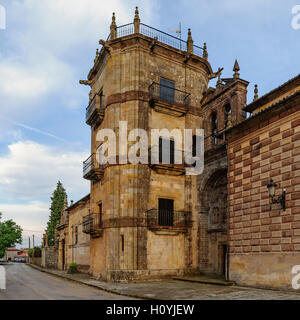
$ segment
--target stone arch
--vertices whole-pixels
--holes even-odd
[[[216,207],[216,202],[214,202],[210,204],[212,195],[219,195],[218,190],[218,189],[222,188],[227,198],[227,168],[220,168],[214,172],[206,179],[202,185],[202,189],[200,195],[200,203],[202,208],[207,211]],[[224,200],[224,196],[222,193],[222,197],[221,200]]]
[[[228,240],[227,223],[228,225],[227,172],[227,166],[222,166],[220,162],[218,167],[214,166],[215,170],[207,170],[206,174],[203,175],[200,185],[200,208],[201,206],[199,217],[199,267],[200,271],[209,274],[223,275],[224,270],[226,269],[224,265],[225,262],[223,248],[227,246]]]

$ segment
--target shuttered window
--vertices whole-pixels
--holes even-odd
[[[159,198],[158,201],[158,208],[159,206],[158,215],[158,221],[160,226],[173,226],[174,218],[174,200],[169,199]]]

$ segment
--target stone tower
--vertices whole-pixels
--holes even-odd
[[[228,204],[228,177],[229,181],[233,178],[228,176],[228,168],[227,145],[225,139],[225,132],[245,119],[246,115],[243,108],[246,104],[248,82],[240,78],[240,67],[236,59],[233,69],[234,73],[232,78],[221,78],[221,73],[224,68],[219,68],[218,72],[211,76],[218,79],[215,88],[209,87],[205,93],[201,102],[201,109],[204,126],[205,138],[204,171],[202,175],[198,176],[199,214],[199,270],[203,273],[216,274],[214,275],[223,276],[228,279],[229,261],[228,222],[229,221]]]
[[[168,140],[171,153],[170,163],[166,164],[160,158],[157,164],[130,164],[124,155],[134,142],[129,142],[126,147],[126,136],[132,129],[139,128],[147,131],[149,142],[151,137],[151,129],[179,129],[183,133],[184,129],[202,128],[200,104],[212,73],[205,44],[204,49],[193,44],[191,29],[188,30],[187,41],[183,41],[170,35],[163,33],[140,22],[138,7],[136,9],[133,23],[118,27],[115,14],[113,14],[109,37],[106,41],[100,40],[102,47],[97,54],[87,79],[79,82],[91,86],[89,106],[86,111],[86,122],[91,128],[91,156],[84,163],[84,178],[90,180],[90,212],[83,218],[83,232],[90,234],[90,271],[94,276],[111,281],[117,281],[144,278],[152,278],[182,274],[196,270],[198,266],[198,199],[197,176],[186,175],[185,164],[175,164],[172,160],[172,154],[183,151],[174,146],[173,138],[162,135],[159,141]],[[101,165],[97,153],[102,142],[97,141],[97,135],[101,129],[110,129],[117,134],[117,163]],[[160,153],[163,143],[150,148]],[[120,121],[126,122],[127,128],[120,128]],[[123,141],[119,147],[119,139]]]

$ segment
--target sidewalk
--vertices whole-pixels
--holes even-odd
[[[108,292],[140,299],[167,300],[300,300],[300,291],[291,292],[270,290],[249,288],[234,286],[225,286],[214,284],[206,284],[202,283],[176,280],[168,280],[133,283],[110,283],[96,280],[85,274],[68,274],[64,271],[46,269],[38,267],[34,265],[29,265],[32,267],[41,271],[70,280],[100,289]]]

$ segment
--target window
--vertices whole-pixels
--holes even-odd
[[[175,83],[172,81],[171,81],[161,78],[160,81],[160,98],[161,100],[172,104],[174,103],[175,87]]]
[[[99,209],[99,226],[101,229],[102,225],[102,220],[103,214],[102,207],[102,203],[101,201],[98,205]]]
[[[75,230],[75,244],[79,243],[78,242],[78,228],[76,225]]]
[[[216,112],[213,112],[211,116],[211,132],[213,144],[217,144],[218,143],[217,134],[217,126],[218,128],[217,120],[217,116]]]
[[[164,139],[160,137],[159,140],[159,163],[174,164],[175,162],[175,142],[172,140],[170,140]]]
[[[103,109],[104,107],[104,97],[102,89],[99,95],[100,97],[100,109]]]
[[[192,148],[192,157],[196,157],[197,155],[197,141],[198,143],[198,153],[202,152],[201,151],[201,137],[196,135],[193,135]],[[196,167],[196,161],[195,161],[192,166],[195,167]]]
[[[220,221],[220,214],[219,209],[218,207],[214,207],[212,212],[211,221],[212,224],[218,224]]]
[[[124,235],[121,235],[121,249],[123,253],[124,251]]]
[[[195,157],[196,157],[196,150],[197,136],[195,135],[193,135],[193,139],[192,150],[192,156]]]
[[[232,113],[230,104],[227,104],[224,109],[225,117],[224,116],[225,122],[225,128],[227,128],[229,124],[230,126],[231,124],[231,119]]]
[[[168,199],[159,198],[158,201],[158,208],[159,206],[158,213],[158,224],[161,226],[173,226],[174,214],[174,200]]]

